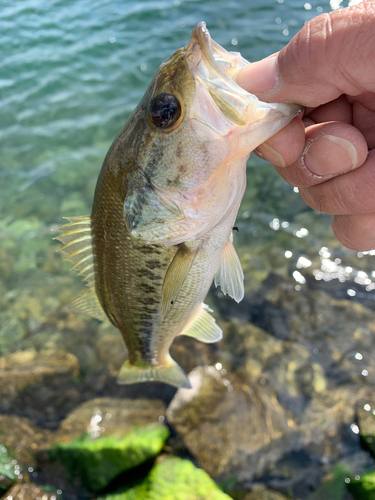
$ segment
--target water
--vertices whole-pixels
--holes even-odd
[[[72,353],[79,366],[67,384],[70,392],[60,405],[50,403],[59,397],[52,391],[46,407],[32,397],[0,400],[0,413],[24,416],[44,427],[56,428],[62,418],[83,400],[101,395],[122,394],[115,384],[110,385],[104,374],[113,377],[117,365],[110,355],[105,354],[108,336],[116,343],[119,335],[106,326],[67,313],[64,308],[82,289],[82,284],[55,250],[59,247],[52,241],[51,229],[62,222],[62,216],[89,214],[98,173],[109,146],[140,99],[159,64],[187,41],[196,22],[204,19],[214,40],[230,50],[240,51],[247,60],[255,61],[281,49],[310,18],[332,9],[328,1],[270,0],[212,0],[116,1],[60,0],[52,1],[20,0],[16,2],[0,2],[0,38],[2,50],[0,69],[0,354],[0,370],[21,360],[32,374],[33,364],[46,364],[37,357],[58,352],[63,365]],[[346,250],[336,242],[330,229],[330,217],[312,212],[301,200],[298,193],[275,173],[272,166],[252,157],[248,169],[248,187],[237,220],[239,233],[234,236],[245,274],[246,300],[238,307],[213,289],[210,300],[222,325],[234,324],[237,329],[250,323],[264,330],[284,348],[287,344],[310,355],[308,367],[315,371],[307,388],[302,389],[304,372],[286,376],[290,366],[285,366],[285,387],[278,387],[277,356],[268,369],[263,358],[259,381],[267,374],[280,402],[298,421],[316,394],[340,387],[370,387],[375,380],[372,359],[359,351],[372,352],[374,290],[375,286],[373,256]],[[339,442],[345,450],[328,458],[331,465],[360,450],[358,439],[352,447],[350,428],[356,415],[349,412],[348,420],[336,424],[348,430],[348,438]],[[234,371],[238,368],[228,340],[214,356]],[[269,469],[257,478],[271,485]],[[343,329],[343,322],[350,333],[335,332],[335,325]],[[323,389],[318,390],[318,372],[322,373]],[[19,353],[29,353],[31,361],[28,365]],[[285,388],[292,378],[299,388]],[[326,311],[320,294],[329,301]]]

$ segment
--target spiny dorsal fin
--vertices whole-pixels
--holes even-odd
[[[191,242],[180,244],[178,249],[168,269],[164,279],[162,290],[162,318],[165,319],[176,300],[195,259],[199,246],[200,242]]]
[[[58,250],[68,253],[68,255],[65,259],[74,263],[73,269],[76,269],[86,282],[88,287],[93,288],[95,284],[94,279],[94,269],[91,232],[91,218],[88,216],[83,216],[79,217],[64,217],[71,222],[53,229],[63,231],[63,233],[53,239],[61,241],[64,245],[64,246]]]
[[[95,278],[93,256],[91,230],[91,219],[88,215],[78,217],[64,217],[71,222],[58,227],[54,230],[60,230],[64,232],[57,237],[53,238],[60,241],[65,245],[58,250],[68,253],[66,259],[74,263],[73,269],[77,269],[79,275],[82,275],[87,285],[90,289],[82,294],[76,299],[72,303],[68,308],[69,310],[83,314],[89,315],[104,322],[107,318],[101,306],[95,290]]]
[[[244,277],[240,261],[238,257],[232,242],[232,237],[231,237],[224,248],[221,256],[219,268],[215,275],[214,280],[215,286],[220,286],[223,293],[228,295],[238,302],[242,300],[244,296],[244,287],[243,283]]]
[[[159,381],[180,388],[180,387],[189,389],[192,387],[188,378],[180,366],[169,356],[165,364],[161,366],[146,365],[144,362],[132,364],[128,361],[125,362],[121,368],[118,377],[118,384],[131,384],[152,381]]]
[[[190,322],[180,334],[192,337],[200,341],[207,343],[211,343],[216,342],[222,339],[222,331],[216,323],[215,319],[209,313],[213,311],[205,304],[202,303],[198,311],[198,312]]]

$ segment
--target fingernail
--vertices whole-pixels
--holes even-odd
[[[283,167],[287,166],[283,158],[279,153],[266,143],[262,143],[257,149],[257,153],[261,155],[261,157],[272,163],[274,165],[279,167]]]
[[[315,174],[320,175],[330,175],[344,173],[351,170],[357,166],[357,153],[355,147],[348,141],[339,137],[330,135],[326,135],[314,140],[311,144],[307,146],[303,155],[305,164],[308,169]]]
[[[237,74],[232,77],[238,84],[246,90],[254,94],[262,94],[274,88],[277,82],[277,69],[276,64],[277,60],[277,56],[273,56],[257,62],[252,63],[240,69]]]

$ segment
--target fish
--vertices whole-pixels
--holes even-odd
[[[246,188],[246,163],[252,151],[290,122],[301,110],[300,106],[263,102],[239,86],[235,80],[236,73],[249,62],[237,52],[228,52],[212,39],[204,22],[199,22],[193,29],[189,42],[161,64],[142,99],[109,149],[98,177],[91,216],[65,217],[70,222],[56,229],[64,232],[56,238],[65,245],[60,249],[69,254],[66,258],[74,263],[74,267],[86,282],[88,289],[72,303],[71,309],[94,317],[102,321],[108,319],[121,333],[128,350],[128,358],[118,372],[118,383],[123,384],[157,381],[184,388],[192,388],[189,378],[168,353],[175,336],[185,335],[206,343],[217,342],[222,338],[222,332],[204,301],[212,282],[239,303],[244,295],[244,275],[233,243],[232,232],[238,210]]]

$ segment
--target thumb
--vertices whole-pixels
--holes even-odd
[[[369,0],[358,5],[321,15],[309,21],[281,52],[264,60],[244,66],[236,76],[237,84],[266,101],[296,103],[310,107],[315,107],[331,101],[343,94],[352,95],[375,91],[375,60],[373,54],[375,43],[375,0]]]

